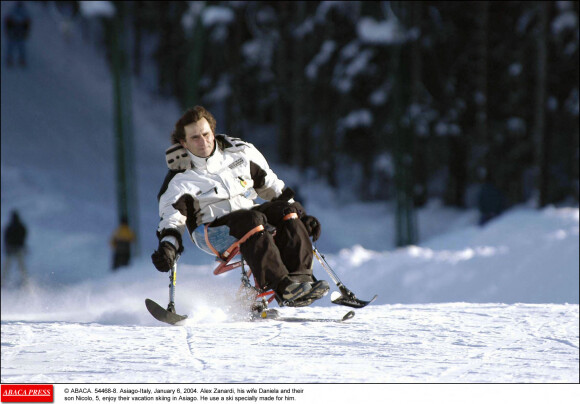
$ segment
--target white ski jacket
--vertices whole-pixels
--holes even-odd
[[[158,228],[158,236],[160,240],[173,235],[182,246],[181,236],[187,226],[190,235],[201,224],[209,223],[219,217],[240,209],[249,209],[258,204],[255,201],[258,196],[265,200],[270,200],[280,195],[285,185],[269,167],[265,158],[252,144],[224,135],[216,135],[216,145],[214,153],[208,159],[195,156],[180,145],[174,145],[166,150],[166,161],[170,170],[159,194],[159,214],[161,219]]]

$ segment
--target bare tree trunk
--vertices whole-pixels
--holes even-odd
[[[292,89],[293,93],[292,102],[292,121],[291,144],[292,163],[297,166],[303,168],[307,157],[303,155],[303,145],[306,141],[303,137],[304,131],[304,95],[303,62],[304,56],[303,47],[299,40],[293,39],[293,51],[294,56],[292,69],[293,81]],[[305,16],[305,10],[306,4],[302,1],[295,2],[297,9],[295,21],[296,25],[303,23]]]
[[[424,170],[424,158],[421,149],[418,136],[414,132],[413,141],[413,153],[414,157],[413,172],[413,181],[414,185],[413,196],[414,206],[421,206],[426,202],[427,182],[426,174]],[[421,104],[422,69],[422,62],[420,46],[420,36],[417,39],[411,42],[411,104]],[[415,1],[411,3],[411,23],[412,29],[418,30],[420,35],[422,31],[422,1]]]
[[[317,107],[321,113],[320,119],[322,132],[320,139],[319,155],[314,157],[317,162],[318,170],[334,189],[339,185],[336,176],[336,158],[337,152],[335,131],[336,131],[337,110],[336,105],[337,100],[335,91],[332,86],[330,77],[323,77],[325,89],[324,93],[319,96],[321,106]],[[325,27],[325,33],[326,39],[332,39],[334,27],[331,23]]]
[[[490,5],[488,1],[484,1],[477,4],[479,11],[479,15],[475,41],[476,41],[477,57],[476,55],[477,62],[476,85],[477,91],[475,115],[476,135],[477,141],[481,144],[486,145],[488,149],[485,159],[484,164],[487,179],[494,181],[495,175],[494,173],[495,169],[494,159],[493,142],[489,135],[488,116],[488,99],[489,95],[488,90],[488,41],[489,9]]]
[[[547,144],[547,137],[545,133],[545,115],[546,93],[547,69],[547,61],[548,9],[549,5],[545,2],[538,2],[537,7],[539,22],[538,28],[536,32],[537,37],[536,40],[537,50],[535,108],[535,119],[533,131],[533,136],[535,148],[535,156],[537,175],[537,184],[539,192],[539,207],[545,206],[548,202],[548,184],[547,155],[548,151]]]
[[[142,17],[143,1],[133,1],[133,30],[134,34],[133,47],[133,74],[137,77],[141,77],[142,57],[142,36],[143,28]]]
[[[479,17],[477,20],[478,24],[476,34],[477,59],[478,61],[477,66],[478,70],[477,75],[477,88],[478,93],[477,101],[476,124],[479,139],[485,143],[489,143],[488,124],[488,113],[487,109],[488,99],[488,65],[488,34],[489,12],[489,1],[483,1],[477,4],[480,9]]]
[[[292,131],[291,127],[292,123],[291,110],[289,107],[291,104],[287,98],[290,93],[290,86],[288,70],[287,46],[289,39],[287,34],[286,23],[288,15],[288,3],[280,2],[278,9],[278,26],[277,24],[278,39],[276,43],[276,77],[275,81],[276,95],[275,111],[278,134],[278,154],[281,162],[287,164],[291,163],[292,157]]]
[[[239,67],[241,64],[241,55],[238,49],[241,49],[243,40],[242,25],[243,17],[238,9],[234,7],[235,18],[233,24],[233,32],[232,36],[233,46],[226,51],[227,59],[226,63],[230,66],[228,70],[231,86],[231,94],[226,101],[226,133],[236,137],[245,138],[244,132],[243,117],[241,112],[242,98],[240,87],[240,80]]]
[[[571,186],[570,194],[573,195],[577,203],[579,200],[579,190],[578,186],[579,182],[579,154],[578,152],[580,148],[579,135],[579,121],[576,117],[574,120],[574,130],[571,136],[571,153],[573,154],[571,158],[570,171],[570,175],[571,181],[570,188]]]
[[[412,80],[413,67],[409,72],[407,61],[413,63],[412,50],[406,53],[409,43],[394,46],[393,62],[396,64],[394,68],[394,92],[395,96],[393,112],[393,119],[396,130],[394,143],[396,197],[396,243],[398,247],[414,244],[417,240],[417,226],[413,200],[414,186],[414,131],[408,119],[408,113],[412,100],[415,83]],[[411,25],[410,20],[404,21],[404,17],[409,14],[405,11],[412,11],[413,2],[395,2],[394,7],[401,19],[405,30]]]

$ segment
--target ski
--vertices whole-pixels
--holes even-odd
[[[346,306],[354,308],[362,308],[370,304],[375,301],[378,295],[376,295],[368,301],[363,300],[356,298],[356,296],[349,291],[345,293],[336,292],[336,291],[331,294],[331,302],[335,304]]]
[[[164,308],[154,301],[150,299],[145,299],[145,304],[147,309],[153,317],[159,321],[172,325],[175,325],[181,321],[187,319],[187,315],[180,315],[168,310]]]
[[[293,317],[280,315],[279,311],[275,309],[267,309],[259,313],[255,314],[253,317],[254,320],[259,320],[263,319],[287,322],[321,322],[340,323],[351,319],[355,316],[355,312],[351,310],[347,313],[340,319],[334,318],[315,318],[292,316]]]

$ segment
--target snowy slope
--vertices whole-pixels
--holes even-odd
[[[446,209],[434,200],[418,213],[422,242],[417,246],[395,249],[393,239],[394,220],[392,204],[346,203],[322,183],[311,182],[299,190],[308,197],[305,207],[322,221],[323,234],[318,246],[345,284],[363,299],[379,293],[376,304],[359,311],[349,324],[249,322],[241,320],[233,296],[240,282],[237,272],[214,277],[212,258],[189,245],[180,262],[176,298],[178,310],[191,316],[184,327],[172,328],[157,323],[145,310],[143,300],[147,297],[166,304],[168,277],[154,270],[148,256],[157,244],[154,234],[158,219],[155,195],[165,173],[163,153],[170,130],[181,111],[172,103],[152,98],[135,82],[133,95],[140,220],[141,255],[128,270],[110,274],[108,239],[115,226],[114,163],[111,84],[103,56],[76,36],[66,41],[44,7],[33,4],[34,27],[30,45],[30,67],[25,71],[1,68],[2,189],[1,222],[3,229],[13,208],[18,208],[30,231],[28,263],[33,282],[20,290],[15,275],[2,287],[2,382],[144,382],[161,381],[202,382],[262,382],[261,364],[276,354],[278,358],[269,373],[269,382],[578,382],[578,337],[579,207],[550,207],[539,211],[527,206],[518,206],[484,228],[476,227],[477,212]],[[306,309],[284,309],[284,313],[313,317],[339,317],[346,311],[325,299]],[[276,173],[290,184],[297,183],[297,172],[275,165]],[[304,352],[309,353],[316,365],[300,365]],[[315,275],[332,281],[316,262]],[[2,17],[10,5],[2,2]]]
[[[345,324],[317,323],[257,322],[193,320],[183,327],[164,327],[125,325],[116,326],[99,323],[72,322],[10,321],[2,323],[2,383],[43,383],[50,382],[77,383],[313,383],[502,382],[578,382],[578,319],[576,306],[554,305],[453,304],[371,306],[358,312],[356,317]],[[326,309],[292,310],[300,315],[310,317],[339,317],[346,310],[338,308]]]

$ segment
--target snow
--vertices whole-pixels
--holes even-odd
[[[218,24],[231,24],[234,20],[234,14],[233,10],[227,7],[219,6],[209,6],[204,10],[203,17],[203,22],[205,27],[209,27]]]
[[[519,117],[509,117],[506,122],[508,130],[513,133],[520,134],[524,134],[526,130],[526,127],[525,120]]]
[[[516,77],[520,75],[523,69],[523,66],[519,63],[513,63],[509,66],[508,70],[510,75],[514,77]]]
[[[166,305],[169,279],[151,266],[149,255],[156,247],[157,205],[155,196],[165,174],[164,151],[169,144],[168,136],[180,112],[174,103],[152,97],[136,81],[133,86],[134,114],[139,201],[140,256],[125,270],[111,274],[108,240],[116,224],[112,106],[112,86],[103,56],[74,35],[67,42],[41,5],[29,4],[34,20],[27,70],[2,68],[1,225],[5,228],[12,209],[18,208],[30,232],[26,259],[32,281],[20,289],[14,268],[1,292],[1,383],[243,383],[304,384],[312,401],[321,390],[313,383],[332,384],[321,391],[340,403],[352,396],[337,384],[344,383],[360,395],[374,390],[348,384],[389,383],[579,383],[579,206],[536,208],[526,205],[517,206],[484,227],[477,227],[477,211],[447,208],[435,199],[417,212],[421,243],[403,248],[394,248],[395,208],[391,202],[359,203],[339,195],[315,179],[300,186],[307,210],[321,221],[323,234],[317,245],[341,280],[363,300],[379,294],[375,304],[356,311],[356,317],[344,323],[246,321],[234,296],[240,281],[236,271],[215,277],[212,259],[189,244],[178,266],[176,309],[190,317],[179,328],[157,323],[144,308],[145,297]],[[281,308],[283,315],[313,318],[340,318],[349,310],[324,299],[307,308]],[[299,183],[297,171],[273,164],[278,175],[291,185]],[[323,269],[315,262],[314,273],[334,285]],[[523,395],[525,403],[547,397],[543,394]],[[2,1],[2,18],[10,5]],[[479,393],[468,398],[481,403]],[[62,402],[61,390],[54,402]]]
[[[3,382],[42,383],[55,380],[66,383],[113,383],[137,381],[141,383],[186,383],[194,381],[191,375],[202,375],[204,383],[263,383],[267,363],[268,382],[307,383],[312,381],[328,383],[427,383],[431,382],[454,383],[490,381],[513,382],[575,382],[570,372],[578,363],[570,353],[578,350],[578,342],[568,337],[577,332],[574,322],[577,312],[574,306],[552,305],[522,305],[450,303],[438,305],[392,305],[386,311],[384,306],[370,306],[360,311],[351,322],[342,324],[326,323],[258,322],[228,321],[218,318],[204,319],[202,314],[182,327],[136,326],[129,321],[122,325],[113,325],[101,322],[8,321],[2,325],[2,338],[10,344],[3,355]],[[309,317],[340,317],[345,309],[334,308],[294,309],[291,313]],[[302,357],[306,354],[317,359],[302,363]],[[64,343],[68,346],[66,350],[57,348]],[[47,364],[40,366],[38,356]]]
[[[100,17],[113,17],[116,13],[115,9],[113,5],[110,1],[79,1],[79,9],[82,15],[87,18]]]
[[[339,128],[350,129],[354,129],[360,127],[367,127],[371,126],[373,120],[372,115],[369,110],[365,109],[361,109],[351,112],[339,121]]]
[[[578,18],[576,14],[571,10],[567,10],[555,18],[552,23],[552,33],[557,35],[566,30],[571,30],[578,29]]]
[[[305,68],[305,72],[306,76],[313,80],[317,79],[318,75],[318,69],[323,65],[329,61],[337,46],[335,42],[331,40],[326,40],[322,45],[320,51]]]
[[[366,70],[370,61],[374,57],[374,52],[369,49],[365,49],[347,62],[343,59],[350,59],[345,55],[341,55],[341,61],[335,69],[332,82],[339,91],[346,94],[351,91],[353,79],[362,72]]]
[[[363,43],[371,43],[388,45],[399,44],[404,41],[405,35],[402,31],[399,21],[395,18],[392,18],[378,22],[372,18],[368,17],[360,18],[357,28],[358,35]]]

